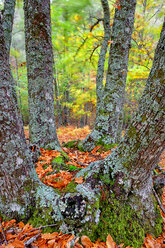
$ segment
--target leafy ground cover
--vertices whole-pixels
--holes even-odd
[[[17,223],[14,219],[5,222],[0,218],[0,248],[6,247],[13,248],[20,248],[29,247],[33,248],[37,247],[44,248],[116,248],[122,248],[124,244],[117,245],[109,234],[107,237],[105,242],[98,240],[93,243],[87,236],[78,237],[78,235],[68,234],[63,234],[62,232],[44,233],[42,232],[46,226],[34,227],[28,223],[24,224],[23,222]],[[82,152],[72,147],[69,148],[63,147],[63,152],[41,149],[41,155],[38,162],[36,164],[36,171],[41,181],[46,184],[55,188],[57,188],[64,193],[67,185],[72,181],[75,183],[79,184],[83,183],[83,178],[76,178],[75,176],[78,171],[88,166],[92,162],[105,158],[112,151],[103,151],[99,145],[90,152]],[[72,140],[80,140],[86,137],[86,136],[90,131],[88,127],[81,129],[76,129],[72,127],[63,128],[57,130],[59,140],[62,145]],[[162,212],[163,224],[163,232],[157,239],[148,234],[144,241],[143,248],[158,248],[165,247],[165,214]],[[161,157],[160,165],[165,171],[165,152]],[[162,195],[162,204],[165,209],[165,189]],[[26,127],[25,132],[26,137],[28,140],[28,130]]]

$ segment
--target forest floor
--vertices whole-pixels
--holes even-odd
[[[27,223],[26,226],[23,222],[17,223],[14,219],[6,222],[0,221],[0,248],[6,247],[13,248],[13,247],[20,248],[29,247],[33,248],[37,247],[44,248],[115,248],[122,248],[124,244],[116,245],[109,233],[106,238],[106,242],[102,242],[98,240],[93,243],[87,236],[80,237],[73,235],[54,232],[55,233],[43,233],[44,227],[40,227],[36,228]],[[68,184],[73,180],[78,184],[83,183],[83,177],[78,178],[74,176],[81,169],[87,167],[90,163],[104,158],[112,152],[110,151],[103,151],[99,145],[90,152],[81,152],[74,148],[70,148],[62,147],[63,151],[67,154],[67,158],[62,158],[60,152],[53,150],[47,150],[41,149],[41,155],[38,162],[36,164],[36,171],[41,181],[48,185],[57,188],[64,193]],[[79,129],[72,127],[63,127],[58,129],[57,132],[61,146],[66,143],[72,140],[84,139],[90,131],[89,127],[79,128]],[[165,214],[162,213],[163,223],[163,233],[157,238],[152,237],[149,233],[144,240],[143,248],[158,248],[165,247]],[[165,171],[165,153],[163,153],[159,164]],[[162,195],[162,204],[165,209],[165,188]],[[25,135],[28,140],[28,129],[25,127]]]

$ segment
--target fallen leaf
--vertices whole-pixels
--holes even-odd
[[[91,241],[87,236],[82,236],[81,239],[81,243],[87,248],[92,248],[93,247],[93,243]]]
[[[83,177],[77,178],[76,176],[75,178],[75,182],[79,184],[82,184],[83,182]]]
[[[20,229],[23,229],[25,225],[23,222],[19,222],[18,225]]]
[[[45,234],[41,234],[41,238],[44,239],[55,239],[53,238],[57,237],[56,233],[43,233]]]
[[[14,242],[11,243],[12,246],[16,248],[24,248],[25,246],[25,245],[22,241],[15,239]]]
[[[109,233],[106,240],[106,242],[107,248],[115,248],[116,244],[113,240],[113,239]]]

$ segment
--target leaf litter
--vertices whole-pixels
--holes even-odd
[[[80,238],[72,234],[63,234],[62,232],[46,233],[42,233],[42,230],[44,227],[35,228],[27,222],[26,226],[23,222],[16,223],[16,220],[13,219],[9,221],[3,222],[0,217],[0,248],[6,247],[11,248],[20,248],[29,247],[34,248],[38,247],[43,248],[112,248],[122,248],[124,244],[117,245],[109,233],[106,239],[106,242],[102,242],[99,240],[92,242],[87,236],[83,236]],[[51,161],[61,155],[60,151],[50,150],[52,151],[41,149],[41,155],[38,162],[36,164],[36,171],[41,181],[47,185],[57,188],[62,191],[73,179],[78,185],[84,182],[83,177],[77,178],[75,175],[79,169],[87,167],[90,163],[104,158],[111,153],[111,151],[105,152],[99,152],[100,146],[96,146],[91,152],[81,152],[73,148],[63,148],[63,152],[67,154],[69,161],[65,161],[65,165],[69,165],[67,170],[61,170],[57,173],[55,173],[51,164]],[[65,128],[63,127],[57,130],[59,140],[61,144],[67,142],[71,140],[80,139],[84,139],[90,131],[88,127],[81,129],[76,129],[73,127],[69,127]],[[163,232],[157,239],[153,237],[149,234],[146,235],[142,248],[165,248],[165,214],[162,213],[163,221]],[[164,152],[161,158],[160,165],[163,168],[165,168],[165,154]],[[162,204],[165,209],[165,188],[162,195]],[[69,172],[69,166],[73,166],[74,170]],[[28,139],[28,132],[27,128],[25,134]],[[126,248],[130,248],[129,246]]]

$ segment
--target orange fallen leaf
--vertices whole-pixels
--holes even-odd
[[[16,248],[24,248],[25,246],[25,245],[22,241],[15,239],[14,242],[11,243],[12,246]]]
[[[101,148],[101,144],[100,146],[96,146],[91,152],[93,154]]]
[[[92,248],[93,247],[93,243],[91,241],[87,236],[82,236],[81,239],[81,243],[87,248]]]
[[[54,239],[59,235],[56,233],[45,233],[41,235],[41,238],[44,239]]]
[[[113,240],[113,239],[109,233],[106,240],[106,242],[107,248],[115,248],[116,244]]]
[[[23,222],[19,222],[18,225],[20,229],[24,228],[25,224]]]
[[[14,235],[10,233],[6,233],[6,240],[14,239],[17,235]]]
[[[75,182],[79,184],[82,184],[83,182],[83,177],[77,178],[76,176],[75,178]]]

